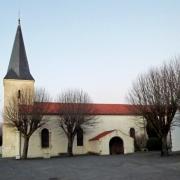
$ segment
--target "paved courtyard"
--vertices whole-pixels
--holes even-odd
[[[180,154],[170,156],[166,158],[161,158],[157,152],[154,153],[139,153],[126,155],[108,156],[78,156],[70,158],[69,157],[65,157],[46,159],[36,159],[28,160],[0,159],[0,180],[122,180],[180,180]]]

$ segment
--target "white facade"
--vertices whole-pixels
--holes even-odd
[[[74,154],[96,153],[101,155],[105,155],[110,154],[109,145],[110,140],[114,137],[119,137],[123,140],[124,148],[124,153],[130,153],[134,152],[134,139],[130,137],[129,132],[130,128],[134,128],[137,134],[145,134],[144,128],[140,128],[137,124],[137,120],[142,121],[139,117],[132,116],[108,115],[101,116],[97,116],[98,123],[95,127],[84,132],[83,146],[77,146],[77,140],[75,136],[73,147]],[[45,126],[35,132],[30,139],[28,153],[28,157],[47,157],[58,156],[62,154],[67,153],[67,138],[62,130],[59,126],[58,121],[58,116],[45,116],[46,122],[47,122]],[[9,142],[11,142],[8,147],[6,142],[6,146],[7,147],[3,146],[3,157],[12,157],[19,156],[19,143],[20,139],[19,134],[14,128],[14,134],[11,139],[9,135]],[[41,148],[41,132],[43,128],[47,128],[49,131],[49,148]],[[100,133],[106,131],[110,130],[114,130],[113,132],[103,137],[96,141],[88,141],[94,137]],[[23,137],[21,137],[21,152],[22,154],[23,142]],[[6,133],[9,134],[9,133],[6,129]]]
[[[4,79],[3,83],[4,87],[4,110],[5,112],[5,108],[8,106],[11,99],[12,98],[16,95],[18,95],[18,91],[20,90],[21,91],[26,88],[30,90],[34,91],[34,81],[32,80],[18,80],[8,79]],[[18,133],[16,129],[8,126],[6,123],[6,119],[4,117],[3,128],[3,144],[2,153],[3,157],[11,157],[16,156],[14,155],[18,153]]]

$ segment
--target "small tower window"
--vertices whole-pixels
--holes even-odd
[[[21,91],[19,89],[18,91],[18,99],[20,99],[21,95]]]
[[[41,147],[44,148],[48,148],[49,146],[49,130],[45,128],[41,131]]]
[[[77,146],[83,146],[83,129],[82,128],[78,128],[77,133]]]

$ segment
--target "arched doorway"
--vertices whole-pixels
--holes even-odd
[[[118,154],[124,154],[124,149],[123,140],[119,137],[114,137],[110,140],[109,144],[109,148],[110,152],[111,155]]]

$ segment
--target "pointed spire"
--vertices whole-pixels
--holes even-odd
[[[18,20],[18,25],[16,34],[13,47],[9,64],[7,73],[4,79],[15,79],[30,80],[34,80],[30,72],[27,58],[24,43],[21,29],[20,20],[19,18]]]

